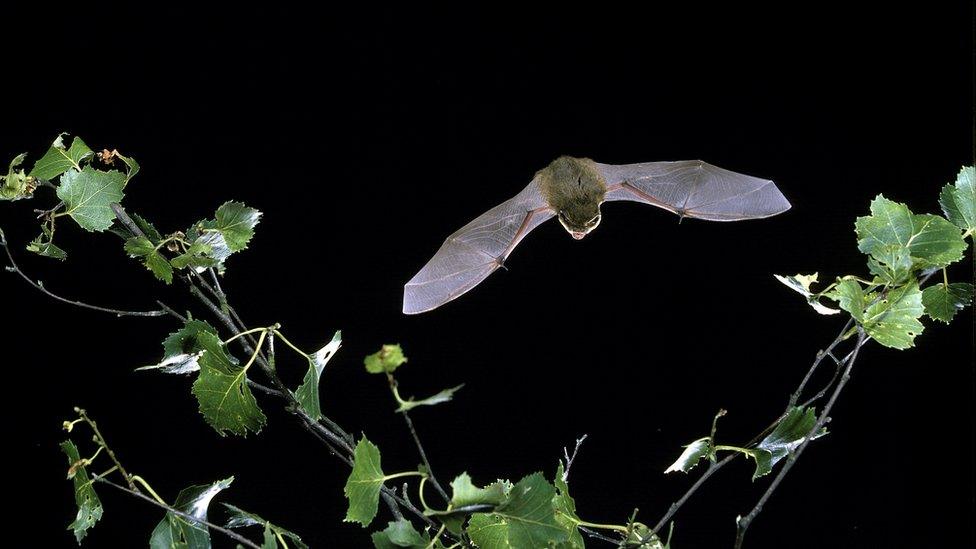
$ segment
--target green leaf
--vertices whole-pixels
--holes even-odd
[[[367,371],[374,374],[385,373],[391,373],[408,360],[404,355],[402,349],[399,344],[388,344],[382,346],[381,350],[364,358],[364,363]]]
[[[626,539],[628,543],[627,547],[638,549],[670,549],[670,532],[667,544],[662,542],[659,536],[655,534],[651,534],[651,529],[645,525],[639,523],[635,523],[630,534]],[[671,533],[673,533],[674,522],[671,522]],[[641,540],[647,539],[646,542]]]
[[[244,250],[254,233],[254,228],[259,222],[262,213],[257,210],[249,207],[239,202],[227,202],[218,208],[216,212],[216,228],[224,237],[228,248],[233,252]]]
[[[131,212],[130,216],[136,224],[153,243],[156,244],[163,240],[163,237],[153,224],[138,214]]]
[[[774,430],[759,443],[756,448],[757,452],[752,456],[756,459],[757,467],[753,476],[754,480],[769,473],[776,464],[799,446],[813,429],[816,424],[817,419],[815,411],[812,407],[805,408],[793,407],[777,425]],[[826,434],[826,430],[822,430],[810,439],[814,440]]]
[[[134,158],[125,156],[115,151],[115,156],[119,158],[124,163],[125,163],[128,169],[126,173],[125,184],[126,184],[139,172],[141,168],[137,161]]]
[[[210,549],[211,545],[210,541],[209,528],[197,522],[191,521],[168,511],[152,532],[149,543],[151,549]],[[173,506],[176,510],[180,511],[200,520],[207,521],[209,505],[213,498],[220,492],[228,488],[234,479],[231,477],[211,484],[191,486],[182,490],[179,494]]]
[[[892,286],[900,285],[908,281],[912,274],[913,262],[908,249],[898,244],[880,246],[873,251],[873,255],[868,258],[867,262],[870,272],[876,276],[875,282]]]
[[[974,285],[967,283],[941,283],[925,288],[922,292],[922,302],[926,314],[932,318],[946,323],[950,322],[957,312],[973,302],[974,292]]]
[[[56,195],[64,202],[66,209],[64,213],[70,216],[83,228],[89,231],[102,231],[110,227],[115,217],[111,204],[120,202],[124,196],[122,191],[125,179],[121,172],[113,171],[104,172],[96,170],[90,166],[85,166],[82,172],[72,169],[64,173]]]
[[[196,336],[203,353],[198,360],[200,371],[198,378],[193,384],[192,391],[199,403],[200,411],[208,423],[223,437],[227,431],[240,436],[246,436],[249,431],[258,433],[266,423],[266,418],[246,383],[247,368],[240,367],[232,363],[218,338],[213,333],[201,332]]]
[[[906,248],[913,261],[913,268],[919,269],[945,266],[962,258],[966,244],[957,228],[940,216],[926,214],[914,215],[905,204],[891,201],[880,195],[871,202],[871,215],[857,218],[855,228],[857,233],[859,250],[881,261],[883,256],[891,256],[890,246]]]
[[[309,416],[316,420],[322,417],[319,395],[319,384],[324,368],[341,346],[341,331],[337,331],[330,342],[317,352],[306,357],[309,364],[309,368],[301,385],[295,392],[295,396],[301,406]]]
[[[65,149],[62,138],[67,134],[60,134],[43,157],[36,162],[29,175],[38,179],[51,180],[71,169],[82,171],[81,163],[91,157],[93,152],[80,137],[75,137],[69,149]]]
[[[218,270],[223,273],[225,260],[235,252],[245,249],[254,232],[254,228],[259,221],[261,214],[258,210],[250,208],[239,202],[227,202],[218,208],[215,220],[200,221],[188,230],[187,235],[192,244],[199,243],[210,247],[209,256],[214,260]]]
[[[826,293],[827,297],[836,301],[842,309],[850,313],[857,322],[863,322],[864,314],[864,310],[867,304],[865,298],[862,287],[857,281],[849,279],[845,279],[839,281],[831,292]]]
[[[430,397],[424,399],[418,400],[411,398],[407,400],[400,400],[397,412],[405,412],[410,410],[419,406],[430,406],[450,401],[456,391],[462,388],[463,384],[451,388],[445,389]]]
[[[171,262],[172,266],[177,269],[182,269],[187,267],[204,268],[218,267],[218,262],[212,256],[213,251],[211,245],[206,244],[199,240],[196,240],[187,248],[185,252],[173,258]]]
[[[897,349],[903,349],[913,346],[915,336],[923,332],[924,327],[918,320],[923,313],[922,294],[916,282],[913,281],[906,285],[889,291],[886,296],[870,305],[866,310],[863,325],[869,336],[882,345]]]
[[[26,157],[26,153],[23,153],[13,158],[10,162],[6,176],[0,176],[0,200],[14,201],[32,196],[35,186],[25,173],[23,169],[17,169]]]
[[[344,493],[349,502],[348,510],[344,522],[359,522],[364,528],[371,523],[377,512],[380,493],[385,477],[381,467],[381,456],[378,447],[364,437],[358,443],[354,452],[354,464],[353,469],[344,487]]]
[[[26,247],[27,250],[42,256],[57,259],[62,261],[66,259],[67,255],[65,251],[54,244],[49,238],[42,234],[29,243]]]
[[[199,334],[206,333],[216,337],[216,331],[211,325],[204,321],[194,320],[188,320],[181,329],[168,335],[163,343],[164,355],[158,364],[137,368],[137,371],[144,370],[156,369],[169,374],[183,374],[195,372],[200,369],[198,361],[204,350],[198,339]]]
[[[510,488],[499,482],[495,482],[484,488],[475,487],[467,473],[462,473],[451,482],[452,496],[450,503],[450,509],[456,509],[473,505],[491,505],[496,506],[502,504],[506,499]]]
[[[472,541],[482,549],[535,548],[547,547],[552,543],[565,542],[568,538],[566,530],[556,521],[553,500],[556,494],[554,486],[547,481],[541,473],[535,473],[524,478],[514,485],[507,501],[490,513],[476,513],[471,517],[467,531]]]
[[[973,166],[963,166],[957,176],[955,185],[947,184],[942,190],[940,197],[940,204],[948,220],[964,231],[967,236],[976,234],[976,171]]]
[[[710,437],[703,437],[685,446],[684,450],[677,460],[664,471],[665,473],[676,472],[688,472],[692,469],[703,459],[709,455],[711,448]]]
[[[103,507],[95,491],[91,480],[88,474],[85,463],[81,459],[79,452],[72,440],[66,440],[60,444],[62,450],[67,456],[69,465],[68,478],[73,480],[76,504],[78,509],[75,519],[67,528],[73,530],[76,540],[80,544],[89,529],[93,527],[101,518],[103,514]]]
[[[816,312],[825,315],[838,314],[839,310],[824,306],[819,301],[819,296],[813,293],[810,286],[818,281],[818,272],[811,275],[805,275],[799,274],[791,276],[774,275],[775,278],[788,287],[804,296]]]
[[[127,253],[133,258],[141,258],[144,266],[158,279],[168,284],[172,284],[173,274],[173,267],[165,257],[157,250],[155,245],[145,236],[135,236],[126,241],[124,247]]]
[[[409,521],[402,519],[389,522],[387,528],[382,531],[373,533],[372,538],[375,549],[394,549],[400,547],[405,547],[413,549],[425,549],[430,547],[430,540],[429,535],[419,533]]]
[[[585,543],[578,529],[580,520],[577,514],[575,500],[570,496],[563,463],[560,462],[557,468],[554,481],[556,493],[552,501],[556,521],[567,532],[567,540],[559,546],[564,549],[585,549]]]
[[[223,503],[228,510],[230,517],[226,525],[227,528],[238,528],[252,526],[263,526],[265,533],[265,543],[267,547],[274,548],[280,547],[275,537],[287,538],[290,540],[289,547],[293,547],[297,549],[307,549],[308,547],[297,534],[286,529],[280,527],[255,514],[243,510],[231,504]],[[266,544],[270,541],[270,545]],[[271,534],[269,538],[268,533]]]

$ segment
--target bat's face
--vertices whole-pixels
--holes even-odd
[[[575,239],[581,239],[598,226],[601,220],[600,205],[603,201],[606,193],[606,184],[591,160],[564,156],[555,160],[546,168],[539,172],[540,189],[552,209],[556,211],[557,217],[564,228]]]
[[[573,238],[578,240],[584,238],[587,234],[598,226],[601,220],[601,213],[598,204],[579,204],[557,211],[557,217],[564,228]]]

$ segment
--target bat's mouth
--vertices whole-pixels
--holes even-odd
[[[571,236],[576,240],[580,240],[584,238],[585,237],[587,233],[582,231],[570,231]]]

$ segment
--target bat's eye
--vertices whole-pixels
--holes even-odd
[[[591,228],[594,227],[599,224],[600,220],[601,220],[601,216],[599,214],[587,222],[586,221],[586,226]]]

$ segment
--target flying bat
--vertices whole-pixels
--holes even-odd
[[[450,236],[433,257],[405,286],[403,308],[404,314],[416,314],[434,309],[472,289],[503,264],[514,249],[528,233],[554,216],[574,239],[582,239],[600,224],[602,202],[622,200],[640,202],[663,208],[680,216],[715,221],[734,221],[769,217],[787,211],[791,206],[772,181],[740,174],[714,166],[699,160],[611,165],[598,163],[589,159],[562,156],[537,173],[528,186],[514,197],[481,215]]]

